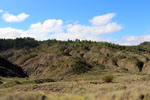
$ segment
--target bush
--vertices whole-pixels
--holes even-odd
[[[104,75],[106,76],[102,77],[102,80],[107,83],[112,82],[114,77],[112,76],[114,75]]]
[[[51,82],[55,82],[55,80],[51,79],[37,79],[33,81],[38,84],[42,83]]]
[[[3,84],[3,81],[0,80],[0,85]]]
[[[88,71],[93,67],[85,61],[87,60],[85,60],[81,58],[75,57],[77,58],[74,58],[70,59],[71,69],[72,67],[72,72],[75,74],[80,74],[84,73]]]

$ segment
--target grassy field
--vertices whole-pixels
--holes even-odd
[[[80,75],[75,75],[70,77],[66,77],[64,80],[55,82],[55,81],[51,82],[47,79],[38,79],[18,78],[0,78],[1,82],[0,89],[0,100],[150,100],[150,75],[141,74],[121,73],[104,73],[95,75],[97,74],[92,75],[88,74]],[[107,82],[102,78],[108,76],[106,75],[113,76],[113,80],[111,82]]]

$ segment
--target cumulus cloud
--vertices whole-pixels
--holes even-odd
[[[86,40],[98,40],[98,39],[95,35],[91,34],[92,28],[88,26],[78,25],[67,25],[65,28],[65,32],[59,33],[57,33],[50,36],[59,40],[67,40],[68,39],[73,40],[77,39]]]
[[[50,34],[58,33],[63,31],[62,28],[63,30],[62,26],[63,22],[62,20],[50,19],[48,20],[47,20],[42,23],[38,22],[40,23],[32,24],[29,29],[29,30],[26,31],[27,35],[28,36],[33,37],[39,40],[44,40],[50,38]]]
[[[120,44],[125,45],[137,45],[141,43],[146,41],[150,41],[150,35],[144,35],[140,36],[127,36],[122,38],[122,42],[120,42]]]
[[[85,26],[87,25],[73,24],[67,25],[65,28],[65,32],[61,33],[53,34],[52,36],[57,39],[62,40],[72,39],[73,40],[77,39],[86,40],[84,39],[90,40],[94,40],[99,41],[101,40],[99,36],[97,35],[112,33],[112,32],[116,32],[122,29],[122,26],[117,24],[118,23],[112,22],[110,22],[115,15],[114,13],[110,13],[110,14],[103,15],[101,16],[97,16],[91,19],[90,21],[91,25]]]
[[[8,39],[9,38],[14,38],[12,39],[23,36],[25,34],[23,30],[16,29],[9,27],[5,27],[7,28],[0,28],[0,38],[4,38]]]
[[[19,22],[24,21],[27,17],[28,19],[29,15],[24,13],[23,13],[16,15],[10,14],[7,12],[8,13],[4,13],[2,17],[4,21],[5,20],[7,22]]]
[[[66,40],[70,39],[73,40],[77,39],[84,40],[93,40],[100,41],[102,40],[100,36],[100,35],[104,34],[108,34],[114,32],[116,32],[122,29],[122,26],[116,23],[111,21],[115,14],[111,13],[109,14],[104,15],[100,16],[97,16],[91,19],[90,21],[90,25],[84,25],[76,23],[68,24],[66,24],[64,25],[62,20],[60,19],[50,19],[46,20],[42,23],[40,22],[33,24],[31,24],[28,30],[19,30],[11,28],[8,28],[9,30],[8,32],[4,33],[1,31],[0,30],[0,34],[3,34],[3,37],[12,37],[10,36],[13,35],[12,38],[17,37],[34,37],[35,39],[42,40],[51,39]],[[7,22],[8,20],[9,22],[13,20],[13,21],[17,19],[18,19],[19,14],[17,17],[13,15],[8,14],[4,17],[8,16]],[[8,17],[10,16],[12,16],[12,17]],[[3,30],[6,30],[7,28],[6,29]],[[4,35],[5,33],[5,36]]]
[[[118,31],[122,29],[123,28],[115,23],[109,23],[109,24],[102,26],[91,26],[77,25],[79,24],[75,25],[70,25],[66,26],[66,32],[62,33],[59,33],[52,35],[54,38],[61,40],[65,40],[69,39],[73,40],[77,39],[86,40],[84,39],[98,41],[102,40],[100,38],[100,36],[98,39],[98,35],[109,33],[110,33]]]
[[[111,18],[115,17],[115,13],[111,13],[104,15],[100,16],[96,16],[92,19],[90,21],[92,25],[103,25],[108,23],[113,19]]]
[[[0,13],[4,12],[2,11],[4,10],[0,9]]]

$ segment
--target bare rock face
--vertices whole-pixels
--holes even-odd
[[[142,71],[143,73],[150,74],[150,61],[146,63],[145,63],[143,68]]]
[[[0,57],[0,76],[5,77],[26,77],[27,76],[23,71],[21,68],[22,67],[19,67],[15,65],[14,65],[5,59]]]
[[[124,58],[126,59],[122,59],[117,62],[117,63],[119,67],[127,69],[129,72],[140,72],[142,70],[143,64],[143,63],[138,60],[134,58]]]
[[[52,55],[46,54],[48,55],[44,55],[38,56],[34,58],[27,61],[23,64],[21,66],[27,74],[28,75],[30,76],[34,74],[35,75],[39,74],[40,76],[40,73],[44,72],[46,69],[47,68],[53,64],[51,63],[54,63],[58,60],[56,55]]]
[[[115,60],[111,59],[108,59],[106,63],[104,65],[108,67],[106,68],[110,68],[108,69],[113,70],[117,68],[118,67]]]

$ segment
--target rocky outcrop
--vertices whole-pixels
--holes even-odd
[[[150,74],[150,61],[146,63],[145,63],[142,70],[143,73]]]
[[[122,59],[117,62],[117,63],[119,67],[127,69],[129,72],[140,72],[142,70],[143,64],[143,63],[135,58],[124,58],[126,59]]]

